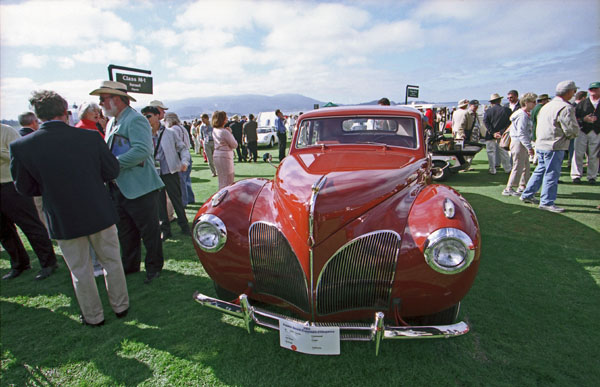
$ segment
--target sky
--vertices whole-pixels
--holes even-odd
[[[155,98],[167,102],[188,98],[248,94],[270,95],[296,93],[319,100],[347,104],[376,100],[384,96],[398,102],[404,102],[406,84],[419,86],[419,100],[434,102],[457,101],[461,99],[488,99],[493,92],[505,96],[509,90],[553,94],[557,82],[569,79],[585,90],[591,81],[600,81],[600,1],[596,0],[468,0],[286,1],[182,0],[22,1],[0,0],[0,119],[15,119],[21,112],[29,110],[28,98],[33,90],[48,89],[58,92],[71,104],[98,100],[88,94],[108,78],[108,64],[144,69],[152,71],[154,94],[132,94],[141,106]]]

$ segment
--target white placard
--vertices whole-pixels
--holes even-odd
[[[314,327],[281,319],[279,320],[280,342],[280,346],[295,351],[309,354],[324,355],[340,355],[340,338],[339,327]]]

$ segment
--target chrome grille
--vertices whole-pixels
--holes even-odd
[[[266,223],[258,222],[252,225],[249,230],[250,250],[250,258],[255,281],[254,292],[277,297],[294,305],[305,312],[309,311],[308,294],[308,288],[305,275],[298,260],[285,237],[275,226]]]
[[[325,315],[343,311],[359,309],[382,309],[387,310],[390,302],[391,288],[401,244],[401,237],[393,231],[380,231],[361,236],[349,242],[334,254],[325,265],[318,279],[316,290],[316,307],[318,315]]]

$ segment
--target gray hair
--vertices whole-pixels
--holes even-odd
[[[84,102],[79,106],[78,113],[78,117],[80,120],[84,118],[87,113],[91,111],[100,111],[100,109],[99,105],[94,102]]]
[[[37,121],[37,116],[32,112],[24,112],[18,116],[18,120],[20,125],[24,127],[32,125],[33,123]]]
[[[166,113],[164,119],[167,127],[171,127],[175,125],[182,125],[180,120],[176,113],[172,112],[168,112],[170,113]]]
[[[531,102],[536,103],[537,99],[537,95],[534,93],[528,92],[521,97],[520,101],[520,105],[521,107],[525,107],[527,102]]]

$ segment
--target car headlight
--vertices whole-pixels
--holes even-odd
[[[210,214],[203,214],[198,220],[193,229],[193,237],[198,246],[203,250],[207,252],[217,252],[224,246],[227,239],[227,231],[225,226],[221,219],[214,215]]]
[[[424,253],[426,261],[432,269],[438,272],[446,274],[455,274],[464,270],[470,265],[474,258],[475,252],[475,247],[470,237],[464,232],[458,229],[452,228],[442,228],[432,233],[426,240]]]

